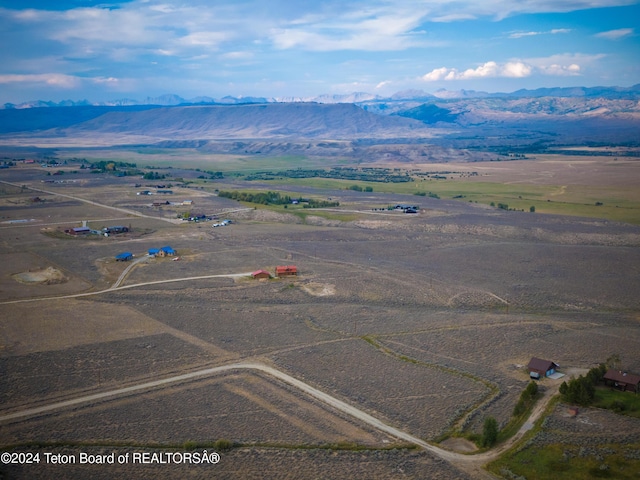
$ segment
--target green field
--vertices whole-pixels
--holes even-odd
[[[570,186],[565,188],[555,185],[541,185],[517,184],[517,190],[513,184],[449,180],[437,180],[400,183],[368,182],[319,178],[306,178],[300,179],[285,178],[259,182],[274,185],[274,190],[279,185],[310,187],[320,189],[347,189],[354,184],[363,188],[370,187],[376,192],[403,194],[433,193],[444,199],[453,199],[490,205],[506,204],[511,209],[528,211],[533,205],[536,212],[599,218],[636,224],[640,224],[640,194],[637,189],[619,188]]]
[[[491,168],[501,168],[501,173],[491,173],[495,181],[486,181],[480,177],[461,177],[457,175],[446,175],[447,179],[433,179],[416,176],[413,182],[396,183],[358,181],[316,177],[308,178],[280,178],[273,180],[260,180],[259,183],[273,185],[273,191],[280,185],[289,187],[302,186],[322,190],[333,189],[342,190],[354,185],[372,188],[374,192],[405,194],[433,193],[442,198],[491,205],[507,205],[509,209],[529,211],[533,206],[536,213],[544,213],[599,218],[635,224],[640,224],[640,189],[630,181],[636,174],[634,162],[607,163],[603,168],[586,163],[578,169],[586,180],[584,185],[576,182],[566,185],[556,183],[552,177],[534,184],[522,180],[535,175],[518,170],[523,167],[512,162],[489,163]],[[135,150],[126,149],[64,150],[58,152],[58,158],[85,158],[90,161],[111,160],[135,163],[138,167],[181,168],[220,172],[239,178],[255,172],[327,168],[343,166],[352,168],[362,166],[378,168],[382,166],[337,158],[311,158],[297,155],[279,156],[208,154],[195,149],[139,148]],[[546,156],[540,160],[541,169],[555,169],[562,172],[565,162],[575,168],[578,163],[574,157],[554,155],[551,163]],[[440,170],[474,170],[479,164],[441,164]],[[383,167],[393,167],[400,171],[416,172],[416,165],[392,164]],[[208,181],[202,185],[225,188]],[[600,180],[601,171],[610,175]],[[611,159],[601,159],[605,163]]]
[[[501,475],[506,478],[511,478],[507,471],[528,479],[545,480],[554,480],[561,478],[576,480],[583,480],[598,478],[637,479],[640,474],[640,458],[636,455],[640,448],[640,444],[636,443],[622,446],[617,444],[607,445],[598,445],[596,449],[585,449],[577,445],[567,445],[553,444],[540,447],[530,447],[508,456],[491,464],[491,471]],[[598,452],[594,454],[591,450]]]
[[[609,388],[597,388],[596,391],[594,405],[595,407],[611,409],[625,415],[640,418],[640,394],[635,394],[631,392],[623,392]]]

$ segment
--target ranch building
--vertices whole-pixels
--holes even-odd
[[[296,276],[297,274],[297,267],[292,265],[288,266],[277,266],[276,269],[276,276],[278,277],[289,276]]]
[[[115,256],[116,261],[128,261],[132,259],[133,258],[133,254],[129,252],[124,252]]]
[[[167,256],[176,256],[176,251],[171,247],[169,246],[165,246],[160,248],[158,254],[156,255],[162,257]]]
[[[271,274],[267,271],[262,269],[251,273],[252,278],[257,279],[267,279],[271,278]]]
[[[551,361],[533,357],[528,364],[528,368],[531,378],[538,379],[546,377],[554,374],[559,365]]]
[[[72,235],[86,235],[91,233],[91,229],[87,227],[76,227],[66,231],[64,231]]]
[[[610,368],[603,377],[605,384],[609,385],[622,391],[628,391],[636,393],[640,393],[640,375],[631,374]]]

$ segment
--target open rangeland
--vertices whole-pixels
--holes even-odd
[[[266,373],[244,370],[147,387],[147,383],[245,360],[276,369],[407,434],[436,445],[452,435],[481,433],[484,419],[491,415],[504,427],[529,379],[525,365],[534,356],[554,360],[565,373],[585,371],[616,353],[628,371],[640,372],[640,313],[636,296],[640,289],[640,228],[627,223],[499,209],[473,202],[378,191],[320,190],[313,186],[252,182],[236,177],[194,186],[173,185],[171,194],[137,195],[149,181],[83,173],[72,182],[43,183],[42,172],[23,167],[1,173],[0,241],[3,248],[0,270],[0,446],[3,450],[77,454],[81,452],[188,451],[193,447],[216,449],[221,438],[233,445],[216,465],[129,465],[139,478],[186,474],[265,478],[342,477],[391,478],[465,478],[483,476],[471,459],[411,448],[410,443]],[[277,190],[339,201],[340,206],[323,209],[284,208],[242,204],[216,195],[216,189]],[[119,476],[124,466],[68,465],[43,465],[0,467],[9,478]],[[130,231],[115,235],[70,235],[64,231],[85,223],[93,230],[124,224]],[[262,268],[274,273],[277,265],[297,265],[299,275],[258,281],[248,274]],[[212,229],[213,220],[196,223],[177,219],[190,211],[232,220],[232,224]],[[177,256],[146,258],[148,250],[171,245]],[[616,424],[602,421],[601,436],[617,443]],[[416,215],[385,209],[400,203],[420,205]],[[92,395],[129,387],[135,390],[98,399]],[[488,162],[476,168],[508,168],[513,162]],[[95,399],[65,407],[57,403],[85,397]],[[132,252],[133,262],[115,261],[120,252]],[[553,391],[559,381],[542,380],[542,390]],[[41,407],[46,409],[39,414],[18,414]]]

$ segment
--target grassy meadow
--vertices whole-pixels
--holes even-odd
[[[640,225],[640,190],[637,185],[639,162],[629,159],[623,161],[613,160],[609,157],[583,157],[555,155],[539,155],[534,159],[523,161],[425,164],[388,163],[382,164],[364,163],[351,159],[309,157],[297,155],[271,156],[204,153],[195,149],[139,148],[126,149],[59,150],[57,158],[85,158],[90,161],[107,160],[131,162],[145,168],[181,168],[223,172],[227,178],[232,177],[242,180],[245,175],[267,171],[274,172],[297,169],[324,169],[343,166],[347,167],[392,168],[410,172],[415,181],[402,183],[357,181],[328,178],[281,178],[257,181],[263,185],[272,185],[272,190],[277,191],[279,186],[293,188],[297,186],[322,190],[343,190],[355,185],[363,189],[369,187],[378,193],[413,194],[434,194],[442,198],[498,206],[502,204],[511,209],[529,211],[533,206],[536,213],[544,213],[598,218]],[[459,172],[445,175],[446,179],[425,178],[417,172],[444,171]],[[199,180],[203,187],[229,189],[223,184]],[[478,172],[475,176],[463,175],[469,172]],[[246,190],[252,189],[248,181]]]

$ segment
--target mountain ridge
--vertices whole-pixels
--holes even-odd
[[[324,104],[343,103],[361,104],[375,102],[416,101],[432,99],[511,98],[565,97],[570,98],[581,97],[585,98],[640,99],[640,83],[629,87],[609,86],[583,87],[546,87],[535,89],[520,89],[513,92],[489,92],[469,90],[450,90],[440,89],[431,94],[422,90],[411,89],[397,92],[387,97],[365,92],[353,92],[349,94],[322,94],[317,96],[295,97],[263,97],[247,96],[235,97],[228,95],[217,99],[212,97],[202,96],[187,99],[175,94],[166,94],[156,97],[147,97],[142,100],[124,98],[105,102],[91,102],[86,99],[74,101],[69,99],[58,102],[43,100],[36,100],[15,104],[6,102],[0,109],[17,109],[80,106],[139,106],[143,105],[164,106],[195,105],[209,104],[214,105],[234,105],[264,103],[320,103]]]

